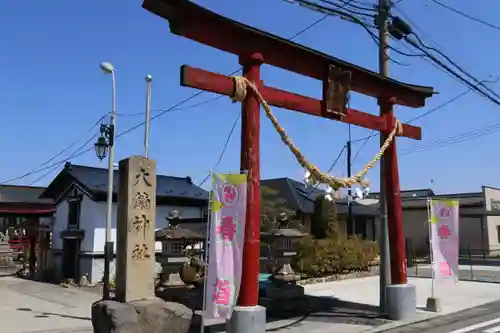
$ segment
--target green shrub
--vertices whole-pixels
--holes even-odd
[[[293,260],[293,266],[295,270],[308,277],[321,277],[325,276],[343,274],[351,272],[367,270],[370,262],[378,255],[378,247],[376,242],[364,241],[356,236],[345,239],[340,237],[329,237],[322,239],[315,239],[308,237],[302,239],[297,249],[297,254]]]

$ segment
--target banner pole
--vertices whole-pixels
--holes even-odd
[[[211,227],[211,223],[212,219],[211,217],[212,213],[211,209],[212,205],[213,179],[213,173],[211,170],[209,173],[209,194],[207,214],[207,220],[204,249],[204,254],[203,258],[204,264],[204,284],[203,289],[202,308],[200,324],[200,333],[204,333],[205,316],[206,304],[206,298],[207,280],[208,282],[207,274],[209,254],[209,249],[208,251],[209,246]]]
[[[435,274],[434,270],[435,266],[433,253],[432,236],[432,222],[431,215],[432,215],[431,211],[432,199],[428,198],[427,201],[428,222],[429,244],[430,255],[431,267],[431,297],[435,299]]]

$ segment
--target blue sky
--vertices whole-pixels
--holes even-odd
[[[54,0],[29,2],[0,1],[0,18],[4,29],[0,29],[1,52],[0,59],[2,77],[0,101],[3,128],[0,143],[3,154],[0,182],[33,170],[78,138],[82,142],[53,162],[64,158],[99,130],[87,131],[110,107],[110,80],[99,69],[100,61],[110,61],[115,65],[117,80],[117,131],[121,132],[143,121],[143,115],[130,116],[144,111],[145,97],[144,75],[153,74],[152,110],[165,109],[196,92],[179,86],[179,66],[186,64],[221,73],[230,73],[239,67],[236,57],[169,33],[167,22],[142,9],[140,1],[71,1]],[[150,156],[157,160],[158,173],[177,176],[190,176],[197,182],[204,178],[216,161],[240,108],[225,97],[199,107],[166,114],[152,122]],[[498,175],[497,132],[473,140],[399,157],[401,189],[433,187],[437,192],[478,191],[481,185],[500,186]],[[425,41],[435,40],[449,56],[480,79],[500,74],[497,64],[500,57],[500,48],[490,41],[498,39],[500,31],[480,25],[443,9],[432,2],[403,0],[396,6],[424,31],[416,30]],[[280,0],[197,0],[199,4],[224,15],[284,37],[290,37],[323,15]],[[448,106],[416,122],[423,127],[423,142],[398,139],[398,149],[402,153],[417,144],[423,144],[500,122],[500,108],[476,94],[470,93]],[[300,43],[373,70],[377,70],[377,46],[361,27],[331,16],[295,39]],[[348,125],[283,110],[275,109],[276,116],[305,155],[322,169],[327,170],[347,140]],[[393,56],[410,66],[391,65],[390,74],[398,79],[417,84],[434,86],[439,93],[422,109],[396,108],[396,116],[403,121],[417,116],[468,89],[421,59]],[[304,173],[263,115],[261,133],[261,169],[263,178],[288,176],[300,180]],[[321,97],[321,86],[317,81],[265,65],[261,76],[267,84],[314,97]],[[441,0],[446,3],[495,24],[500,4],[492,1],[482,7],[463,0]],[[116,140],[117,160],[142,152],[143,132],[142,127]],[[237,172],[239,168],[240,128],[238,124],[218,172]],[[378,150],[378,138],[372,138],[361,152],[352,170],[357,172]],[[351,107],[371,113],[378,113],[375,99],[354,95]],[[106,167],[106,161],[99,162],[92,151],[70,161],[76,164]],[[353,139],[369,136],[370,130],[352,127]],[[378,168],[368,173],[374,189],[378,189]],[[16,184],[29,184],[41,176],[43,172],[18,180]],[[35,184],[47,185],[63,165]],[[345,174],[345,157],[332,171],[338,175]],[[205,93],[186,105],[193,105],[213,96]],[[360,147],[359,143],[352,146],[355,154]],[[401,42],[392,44],[404,50]],[[498,84],[490,87],[498,90]]]

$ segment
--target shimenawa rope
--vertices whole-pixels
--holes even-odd
[[[287,145],[296,158],[299,164],[304,168],[309,171],[311,179],[316,182],[326,184],[336,190],[340,188],[348,188],[357,183],[364,188],[369,185],[363,180],[369,170],[375,166],[377,162],[382,156],[391,143],[395,136],[402,134],[402,127],[400,121],[397,119],[394,128],[384,142],[379,151],[365,166],[362,170],[353,176],[347,178],[343,178],[329,175],[319,170],[319,168],[307,161],[296,145],[291,140],[283,128],[279,124],[277,119],[255,85],[246,78],[241,76],[233,76],[235,90],[232,100],[236,102],[242,102],[247,97],[247,87],[255,94],[258,100],[263,107],[267,116],[280,136],[284,144]]]

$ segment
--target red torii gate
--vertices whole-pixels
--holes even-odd
[[[392,112],[392,105],[397,104],[415,108],[424,106],[426,98],[431,97],[434,91],[431,87],[417,86],[396,81],[349,63],[219,15],[186,0],[144,0],[143,7],[153,13],[169,21],[171,32],[238,56],[245,77],[254,84],[269,105],[331,119],[379,131],[386,136],[395,126],[396,120]],[[244,265],[238,304],[242,306],[254,306],[258,304],[258,284],[260,241],[260,106],[256,95],[250,91],[242,104],[241,171],[248,171],[248,191],[247,218],[243,259]],[[406,262],[396,145],[394,140],[385,153],[388,222],[391,260],[391,279],[393,284],[406,284]],[[264,63],[323,81],[323,101],[300,95],[264,85],[260,78],[260,66]],[[235,83],[231,77],[185,66],[181,67],[181,85],[234,97]],[[387,113],[377,116],[352,109],[344,109],[348,89],[376,98]],[[421,128],[402,123],[402,132],[398,135],[421,140]]]

